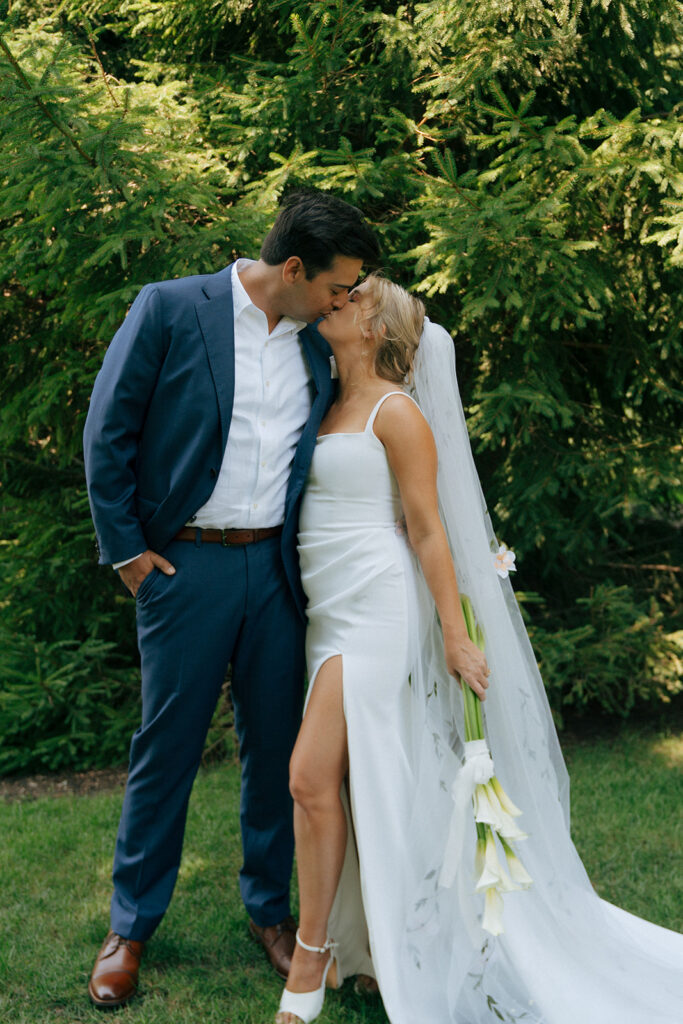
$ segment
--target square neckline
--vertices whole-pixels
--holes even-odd
[[[364,430],[344,432],[339,431],[316,435],[316,442],[326,438],[338,436],[342,437],[357,436],[362,436],[371,431],[375,419],[380,407],[387,398],[393,395],[404,395],[413,401],[415,400],[404,390],[395,390],[383,394],[370,412]]]

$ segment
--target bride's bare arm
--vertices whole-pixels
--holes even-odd
[[[484,655],[468,637],[462,612],[456,576],[444,529],[438,511],[437,488],[437,453],[431,430],[418,408],[412,402],[402,399],[390,399],[382,405],[375,422],[375,432],[386,448],[388,459],[398,483],[411,546],[419,559],[425,578],[434,598],[441,622],[448,670],[462,678],[483,701],[488,684],[488,668]]]

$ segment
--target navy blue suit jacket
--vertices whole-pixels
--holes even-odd
[[[213,492],[229,435],[235,387],[231,266],[215,274],[184,278],[147,285],[142,289],[108,349],[95,382],[84,433],[84,450],[88,491],[102,564],[124,561],[148,548],[160,552]],[[328,345],[312,326],[299,333],[312,377],[312,411],[295,453],[287,492],[282,547],[285,570],[301,614],[306,602],[300,585],[296,547],[298,509],[319,426],[332,398]]]

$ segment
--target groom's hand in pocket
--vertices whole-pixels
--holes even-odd
[[[160,555],[148,549],[134,560],[119,568],[120,578],[134,598],[138,589],[145,578],[156,568],[167,575],[173,575],[176,571],[173,565]]]

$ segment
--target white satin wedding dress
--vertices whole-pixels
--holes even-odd
[[[504,934],[494,938],[481,931],[481,898],[473,892],[474,824],[468,821],[463,862],[450,889],[438,885],[452,813],[451,785],[461,767],[463,751],[462,696],[445,669],[436,612],[405,533],[397,484],[372,425],[383,401],[410,401],[409,396],[383,396],[362,432],[319,436],[301,511],[299,549],[303,585],[308,597],[307,658],[311,691],[322,663],[341,654],[350,764],[348,791],[342,793],[349,821],[346,857],[328,931],[337,943],[341,976],[364,973],[376,976],[390,1024],[494,1024],[500,1020],[528,1024],[681,1024],[683,1020],[683,938],[610,906],[595,895],[569,836],[566,774],[542,686],[509,583],[496,577],[491,552],[492,537],[472,459],[457,392],[450,337],[427,321],[416,368],[414,392],[435,434],[440,460],[439,499],[462,590],[469,595],[485,632],[492,685],[485,705],[487,730],[498,777],[525,815],[519,820],[529,837],[519,848],[534,883],[530,890],[505,894]]]

